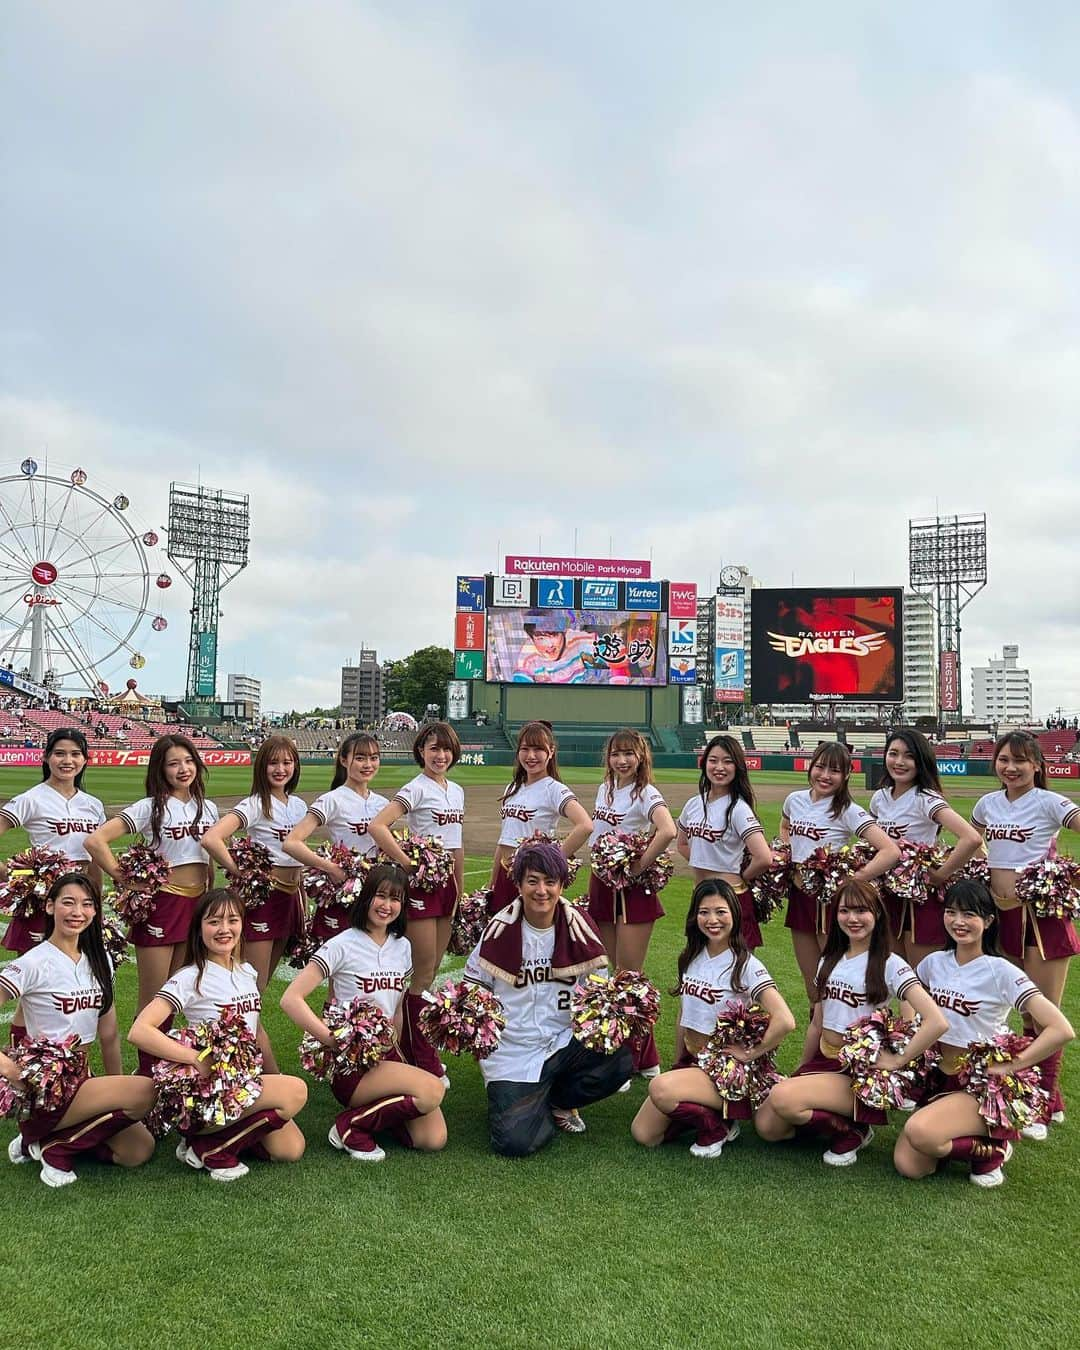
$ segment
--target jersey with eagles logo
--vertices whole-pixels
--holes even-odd
[[[218,1020],[227,1009],[231,1008],[241,1015],[253,1036],[257,1033],[261,1008],[261,997],[254,967],[245,963],[236,963],[230,969],[208,960],[200,977],[198,967],[193,964],[182,968],[169,978],[158,994],[184,1017],[189,1026]]]
[[[448,851],[462,848],[462,826],[464,818],[464,792],[460,785],[449,781],[442,787],[426,774],[421,773],[396,791],[393,801],[405,808],[405,824],[414,835],[438,837]]]
[[[380,947],[367,932],[352,927],[328,940],[311,958],[329,982],[331,995],[335,1002],[346,1005],[358,997],[373,1003],[392,1020],[410,983],[412,975],[411,945],[407,938],[389,934]]]
[[[104,1002],[104,993],[92,970],[88,957],[83,953],[75,963],[51,941],[46,940],[0,968],[0,988],[9,997],[19,1000],[29,1038],[59,1042],[74,1034],[84,1046],[96,1040],[100,1011]]]
[[[1080,806],[1056,792],[1034,787],[1014,800],[1009,800],[1004,789],[987,794],[976,803],[971,816],[972,822],[984,831],[990,868],[1018,871],[1046,857],[1061,827],[1075,828],[1080,822]]]
[[[930,953],[919,965],[916,973],[947,1018],[949,1028],[939,1039],[947,1045],[960,1048],[989,1041],[1007,1028],[1007,1015],[1011,1007],[1020,1011],[1039,990],[1025,973],[1005,958],[984,954],[962,965],[957,962],[955,950]]]

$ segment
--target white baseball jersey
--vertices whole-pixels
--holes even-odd
[[[954,950],[930,953],[919,965],[916,973],[948,1020],[948,1029],[940,1038],[945,1044],[959,1048],[988,1041],[1007,1028],[1007,1015],[1010,1008],[1020,1010],[1039,990],[1023,971],[1006,959],[984,954],[963,965],[958,964]]]
[[[572,1035],[570,1001],[576,978],[555,979],[550,966],[555,942],[555,926],[541,931],[522,920],[522,968],[518,979],[511,985],[479,967],[479,944],[469,956],[464,973],[465,978],[495,992],[504,1007],[506,1025],[496,1052],[479,1063],[484,1081],[538,1082],[545,1061],[569,1043]]]
[[[166,799],[162,817],[160,841],[150,838],[152,798],[146,797],[126,808],[120,815],[129,833],[140,834],[173,868],[192,863],[207,864],[207,857],[198,840],[219,820],[218,809],[212,801],[205,801],[201,816],[193,798],[184,803],[173,795]]]
[[[378,945],[369,934],[351,926],[327,941],[311,958],[328,980],[333,1001],[345,1005],[358,997],[375,1004],[390,1018],[394,1017],[411,980],[412,974],[411,944],[406,937],[388,936],[382,946]]]
[[[936,818],[949,805],[940,794],[911,787],[896,799],[889,788],[880,788],[872,796],[869,805],[870,814],[890,838],[926,845],[934,845],[941,830]]]
[[[822,1024],[825,1029],[842,1035],[854,1023],[872,1011],[865,994],[865,982],[868,954],[864,952],[859,956],[843,958],[835,965],[823,992],[822,1003],[823,1018]],[[888,956],[885,966],[885,983],[890,997],[900,999],[909,988],[920,985],[918,979],[909,965],[894,953]]]
[[[428,775],[421,773],[397,791],[393,799],[406,809],[405,825],[414,834],[439,838],[447,850],[460,849],[462,845],[462,826],[464,818],[464,792],[460,785],[448,781],[445,788],[441,787]]]
[[[0,812],[10,825],[24,827],[33,846],[46,848],[62,853],[74,863],[89,861],[84,838],[106,822],[105,812],[100,800],[78,789],[71,798],[66,798],[47,782],[42,782],[11,799]]]
[[[566,803],[575,799],[574,793],[562,782],[550,776],[546,776],[531,784],[524,784],[512,796],[503,799],[500,806],[501,828],[498,844],[514,845],[538,830],[554,838],[559,817],[565,814]]]
[[[791,858],[794,863],[804,862],[819,846],[837,850],[846,843],[852,834],[862,836],[874,822],[872,816],[858,804],[850,803],[837,817],[833,815],[833,799],[829,797],[814,801],[808,789],[790,793],[784,803],[782,812],[790,827]]]
[[[594,828],[589,838],[590,846],[603,834],[613,831],[650,834],[652,817],[658,807],[665,805],[663,796],[654,784],[648,784],[635,796],[633,786],[617,788],[611,794],[606,783],[598,788],[594,813]]]
[[[976,803],[971,816],[972,822],[984,829],[990,868],[1019,870],[1045,858],[1061,827],[1075,828],[1080,824],[1080,806],[1058,793],[1034,787],[1015,800],[1009,800],[1004,789],[987,794]]]
[[[261,1008],[261,999],[254,967],[245,963],[234,964],[230,969],[208,959],[200,980],[197,966],[189,965],[178,970],[159,991],[159,995],[184,1017],[188,1025],[217,1021],[228,1008],[232,1008],[243,1017],[252,1035],[257,1033]]]
[[[738,999],[747,1002],[757,1001],[763,991],[776,986],[764,965],[752,955],[748,957],[741,975],[742,989],[734,989],[731,982],[735,961],[734,954],[730,948],[711,958],[705,948],[691,961],[680,983],[678,992],[681,997],[680,1026],[709,1036],[715,1028],[717,1016],[730,1001]]]
[[[104,1001],[103,991],[92,971],[88,958],[83,953],[76,964],[51,941],[46,940],[0,968],[0,987],[6,995],[19,1000],[29,1038],[59,1042],[75,1033],[83,1045],[96,1040],[100,1010]]]
[[[678,827],[690,842],[690,866],[704,871],[733,874],[740,874],[745,841],[755,833],[764,833],[762,825],[748,804],[740,798],[735,800],[729,823],[725,824],[731,799],[728,793],[716,799],[708,799],[704,810],[700,793],[688,799],[678,820]]]
[[[344,845],[359,854],[365,855],[376,852],[376,846],[369,833],[370,822],[388,803],[388,799],[370,790],[365,797],[347,785],[342,785],[319,796],[307,809],[325,829],[332,843]]]
[[[265,815],[259,796],[254,793],[230,809],[240,820],[249,838],[267,848],[270,854],[273,865],[286,868],[296,868],[300,865],[283,850],[283,841],[295,826],[302,821],[307,812],[306,803],[298,795],[292,795],[283,801],[271,796],[271,816]]]

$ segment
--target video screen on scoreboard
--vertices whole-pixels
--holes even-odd
[[[495,607],[487,611],[486,678],[488,682],[590,685],[666,685],[668,675],[665,613],[566,609],[530,609]]]
[[[815,589],[753,590],[751,605],[751,693],[754,703],[794,703],[818,701],[899,701],[903,698],[902,588],[845,589]]]

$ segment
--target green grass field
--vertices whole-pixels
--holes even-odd
[[[299,1122],[310,1142],[306,1158],[292,1169],[257,1165],[243,1182],[220,1187],[176,1163],[169,1140],[138,1173],[85,1163],[78,1185],[55,1193],[39,1184],[34,1167],[0,1167],[0,1190],[9,1230],[8,1289],[0,1347],[219,1347],[494,1346],[785,1346],[842,1348],[1069,1345],[1080,1339],[1075,1301],[1076,1221],[1070,1197],[1080,1158],[1075,1112],[1044,1144],[1022,1143],[999,1190],[973,1188],[960,1166],[923,1183],[902,1182],[890,1166],[895,1127],[882,1128],[855,1168],[837,1171],[820,1163],[820,1145],[762,1145],[749,1129],[716,1163],[691,1160],[685,1144],[646,1152],[627,1133],[645,1085],[587,1110],[588,1133],[562,1137],[535,1159],[509,1162],[488,1153],[481,1076],[472,1061],[452,1061],[445,1110],[451,1142],[439,1156],[416,1156],[389,1146],[385,1164],[352,1164],[325,1143],[337,1104],[318,1083]],[[647,970],[664,989],[672,984],[690,886],[678,877],[663,895],[668,914],[655,929]],[[774,919],[760,954],[805,1025],[806,1007],[786,930]],[[99,772],[86,786],[114,806],[141,795],[139,771]],[[297,1032],[268,998],[265,1020],[285,1071],[296,1071]],[[217,770],[210,782],[213,796],[239,796],[248,790],[247,770]],[[122,1027],[132,1019],[134,980],[130,964],[120,974],[118,1003]],[[663,1059],[670,1062],[676,1007],[668,997],[658,1032]],[[0,771],[3,798],[36,780],[24,771]],[[504,782],[505,770],[466,770],[454,775],[464,783]],[[1066,1091],[1080,1091],[1076,1049],[1066,1055]],[[802,1030],[781,1049],[781,1067],[795,1067]],[[383,792],[409,776],[388,767],[377,780]],[[10,855],[25,839],[15,830],[0,838],[0,851]],[[1065,1010],[1080,1019],[1080,988],[1074,979]],[[308,769],[302,788],[323,788],[326,773]],[[761,810],[767,829],[776,827],[779,805]],[[490,860],[469,858],[477,885]],[[972,803],[950,793],[966,815]]]

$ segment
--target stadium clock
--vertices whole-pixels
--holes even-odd
[[[728,587],[741,587],[743,575],[741,568],[734,566],[726,566],[720,570],[720,581],[723,586]]]

